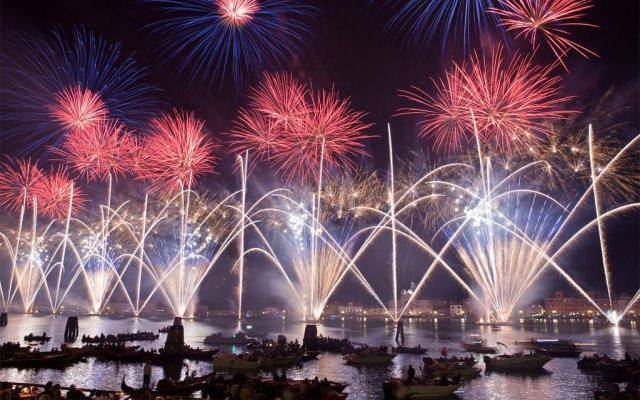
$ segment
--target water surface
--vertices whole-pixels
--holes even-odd
[[[451,355],[463,355],[458,343],[469,334],[480,333],[486,337],[490,345],[495,345],[498,341],[507,345],[506,352],[517,351],[513,341],[537,337],[565,338],[579,342],[586,353],[598,353],[620,358],[628,351],[635,357],[640,356],[640,336],[636,326],[612,327],[599,327],[581,323],[569,324],[540,323],[506,327],[498,332],[469,323],[441,321],[437,323],[414,320],[405,321],[405,336],[407,345],[421,345],[429,349],[427,354],[437,357],[441,348],[446,345]],[[457,394],[459,398],[476,400],[495,399],[579,399],[592,398],[594,389],[606,386],[600,379],[580,372],[576,366],[576,359],[556,358],[547,364],[543,373],[532,375],[512,375],[482,372],[481,376],[466,383]],[[349,382],[349,399],[378,399],[382,397],[381,384],[385,379],[402,376],[409,364],[418,367],[422,365],[421,356],[399,354],[389,366],[358,368],[346,365],[340,355],[324,353],[316,360],[288,370],[287,375],[292,378],[327,377],[332,380]],[[137,386],[142,384],[142,364],[123,364],[98,362],[93,358],[84,363],[79,363],[64,370],[0,369],[0,380],[19,382],[42,383],[49,381],[86,388],[119,389],[122,377],[126,375],[128,383]],[[44,331],[54,338],[41,349],[60,346],[67,317],[10,314],[8,327],[0,328],[0,342],[19,341],[29,333],[40,334]],[[394,324],[381,321],[334,321],[326,322],[319,326],[319,333],[333,337],[348,337],[354,341],[376,345],[385,344],[393,346]],[[116,319],[88,316],[79,318],[80,334],[92,335],[150,330],[154,331],[171,323],[170,319],[160,321],[134,318]],[[290,340],[301,339],[304,331],[304,322],[273,320],[252,320],[243,324],[243,329],[259,334],[267,334],[273,337],[283,332]],[[195,347],[208,347],[201,342],[205,336],[213,332],[233,333],[237,328],[237,322],[222,320],[211,322],[184,320],[186,342]],[[199,374],[211,372],[211,363],[186,361],[182,366],[173,366],[169,368],[154,367],[152,382],[164,376],[184,375],[188,371],[195,371]],[[162,346],[166,335],[161,334],[159,341],[134,343],[147,348]],[[242,348],[224,347],[221,352],[241,352]],[[81,345],[78,339],[74,346]],[[481,361],[478,366],[485,368]]]

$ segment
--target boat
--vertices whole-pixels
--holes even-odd
[[[479,335],[469,335],[470,340],[461,342],[461,346],[465,351],[470,352],[484,354],[496,354],[496,348],[487,346],[487,341]]]
[[[173,325],[170,325],[163,327],[159,329],[158,328],[158,333],[166,333],[164,334],[168,333],[172,326]]]
[[[385,364],[390,362],[397,356],[394,354],[376,350],[374,351],[361,351],[353,353],[348,354],[344,357],[347,363],[353,365],[368,365]]]
[[[24,336],[24,341],[29,342],[38,342],[42,343],[47,342],[51,340],[51,337],[47,336],[45,332],[41,335],[34,335],[33,333],[29,333],[31,334]]]
[[[461,345],[465,351],[470,352],[484,354],[495,354],[496,352],[496,348],[484,345],[485,344],[479,343],[474,343],[462,342]]]
[[[307,351],[303,354],[301,362],[302,361],[303,362],[311,361],[315,359],[319,356],[320,352],[318,351]]]
[[[544,365],[550,361],[551,357],[535,353],[526,354],[520,353],[515,354],[495,356],[495,357],[484,356],[484,360],[487,370],[502,371],[508,372],[511,371],[530,371],[542,369]]]
[[[573,341],[554,339],[530,339],[529,341],[523,342],[516,342],[516,344],[520,345],[544,355],[551,357],[578,357],[581,352]]]
[[[404,346],[392,347],[392,353],[401,354],[425,354],[428,350],[425,348],[423,348],[419,345],[415,347],[406,347]]]
[[[560,357],[575,358],[580,357],[581,351],[574,347],[543,347],[541,348],[536,348],[534,352],[550,357]]]
[[[577,368],[584,372],[598,374],[608,381],[615,382],[626,382],[639,379],[640,373],[640,362],[636,359],[630,357],[623,359],[612,359],[606,356],[600,356],[596,354],[592,356],[586,356],[577,361]]]
[[[230,355],[222,355],[224,356],[215,357],[213,360],[213,365],[215,369],[229,370],[250,371],[256,371],[260,369],[262,365],[260,360],[255,359],[247,359],[240,356]]]
[[[136,331],[138,332],[127,333],[109,334],[105,336],[104,334],[92,336],[83,335],[81,339],[82,343],[95,344],[108,343],[112,343],[130,341],[153,341],[158,339],[159,335],[152,332],[146,331]]]
[[[303,358],[302,356],[294,355],[286,355],[284,356],[278,356],[270,357],[272,356],[267,356],[261,359],[261,367],[266,369],[271,368],[282,368],[291,366],[302,362]]]
[[[429,399],[436,399],[449,398],[460,388],[460,384],[439,385],[435,381],[427,382],[416,381],[416,383],[407,384],[407,382],[400,379],[395,379],[383,383],[383,390],[386,396],[387,392],[392,399],[410,399],[414,400]]]
[[[208,361],[212,360],[213,356],[219,352],[219,349],[208,349],[192,348],[186,344],[180,353],[167,352],[163,349],[159,350],[156,357],[157,361],[164,362],[187,359],[191,360],[202,361]]]
[[[200,377],[188,377],[182,381],[174,382],[164,379],[163,379],[158,382],[155,390],[141,389],[136,389],[126,384],[126,381],[124,375],[121,384],[121,391],[132,398],[140,397],[144,392],[150,392],[152,398],[159,396],[176,396],[189,395],[194,392],[201,390],[204,386],[210,375],[205,375]]]
[[[501,331],[502,329],[502,327],[500,325],[496,324],[492,324],[491,327],[491,331]]]
[[[223,336],[220,332],[206,336],[204,339],[204,343],[210,345],[246,345],[256,340],[256,338],[252,338],[247,336],[244,332],[239,332],[232,336]]]
[[[49,352],[44,353],[36,352],[30,352],[30,353],[0,360],[0,368],[8,368],[12,367],[17,368],[61,368],[78,361],[81,360],[81,357],[63,352],[57,352],[53,353]]]

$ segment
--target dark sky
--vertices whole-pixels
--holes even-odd
[[[354,108],[368,113],[366,120],[375,124],[369,133],[380,136],[367,142],[373,161],[378,168],[385,168],[388,161],[385,130],[386,121],[392,120],[398,154],[401,158],[416,146],[425,146],[424,141],[417,141],[413,122],[406,118],[390,118],[400,103],[395,91],[415,84],[426,85],[428,76],[436,76],[454,60],[459,60],[464,56],[454,40],[443,56],[440,51],[440,42],[436,39],[433,46],[421,49],[403,46],[397,37],[383,35],[382,31],[388,15],[372,6],[365,7],[367,0],[324,0],[313,2],[319,10],[310,27],[311,35],[299,60],[290,63],[295,74],[311,80],[316,86],[328,88],[332,85],[345,96],[350,96]],[[26,0],[3,0],[1,4],[1,32],[3,36],[12,31],[28,28],[48,29],[53,22],[68,28],[76,23],[101,34],[110,40],[122,42],[126,53],[135,52],[138,62],[151,68],[149,80],[163,88],[162,97],[167,103],[193,110],[206,121],[211,132],[222,132],[229,128],[237,107],[245,102],[244,92],[237,94],[228,87],[219,90],[208,90],[198,85],[187,85],[169,68],[162,65],[151,44],[154,38],[140,29],[152,20],[147,5],[125,0],[30,1]],[[596,58],[585,59],[573,53],[567,60],[569,72],[563,72],[564,94],[576,96],[575,104],[586,104],[598,98],[612,86],[625,93],[625,102],[632,107],[631,122],[636,134],[640,119],[638,115],[639,29],[640,3],[636,0],[597,0],[587,19],[600,28],[580,30],[575,39],[600,55]],[[621,222],[610,241],[614,250],[610,253],[622,264],[620,283],[626,291],[637,288],[640,278],[638,264],[638,220],[633,218]],[[585,269],[593,269],[590,255],[598,254],[592,243],[586,242],[576,257],[584,257]],[[455,285],[446,283],[436,295],[447,295]],[[224,173],[215,179],[228,179],[230,185],[236,185],[231,173]],[[549,54],[537,55],[539,62],[550,62]],[[11,143],[2,143],[3,152],[11,153]],[[222,169],[231,170],[227,159]],[[437,274],[436,279],[447,279]]]

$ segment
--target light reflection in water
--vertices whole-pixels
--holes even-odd
[[[405,323],[405,335],[408,346],[420,344],[429,349],[428,355],[438,357],[440,348],[446,345],[450,355],[463,355],[458,343],[468,334],[480,333],[486,337],[490,346],[499,341],[507,345],[507,352],[517,351],[514,341],[537,337],[550,337],[567,338],[580,342],[594,344],[584,347],[584,351],[620,357],[627,351],[636,357],[640,355],[640,337],[636,326],[625,325],[617,328],[586,324],[536,323],[503,327],[501,331],[494,332],[488,327],[478,327],[471,323],[450,322],[441,318],[438,322],[412,320]],[[592,397],[592,391],[600,385],[597,379],[579,372],[576,367],[576,360],[557,358],[546,365],[546,374],[518,376],[493,373],[486,374],[465,384],[459,398],[477,400],[514,398],[543,400],[560,398],[572,400]],[[387,378],[401,376],[410,363],[419,370],[422,365],[422,355],[399,355],[390,366],[359,369],[345,365],[341,355],[322,354],[318,360],[290,370],[287,374],[290,378],[319,377],[351,382],[349,399],[379,399],[381,395],[381,383]],[[117,389],[124,374],[130,385],[139,386],[142,380],[142,364],[99,363],[90,358],[86,363],[80,363],[63,371],[47,370],[43,371],[7,369],[0,370],[0,380],[43,383],[49,380],[56,382],[107,389]],[[371,320],[365,321],[329,321],[318,326],[319,333],[333,337],[350,337],[353,341],[394,346],[395,323]],[[55,339],[43,349],[59,345],[63,335],[66,317],[55,316],[9,315],[9,326],[0,330],[0,341],[17,341],[29,333],[40,333],[45,331]],[[80,317],[80,334],[92,335],[158,329],[171,323],[171,319],[152,321],[143,318],[111,319],[96,317]],[[215,331],[230,334],[238,331],[236,321],[203,322],[185,319],[185,340],[193,346],[206,347],[202,341],[205,336]],[[251,320],[252,333],[268,333],[273,339],[282,332],[291,340],[302,339],[305,323],[279,320]],[[154,366],[152,381],[156,381],[166,375],[185,375],[187,369],[178,367],[178,372]],[[204,362],[185,362],[189,369],[199,374],[211,371],[211,364]],[[160,346],[166,336],[162,334],[158,343],[143,342],[135,343],[147,348]],[[242,348],[226,347],[223,352],[241,352]],[[555,334],[548,333],[552,326]]]

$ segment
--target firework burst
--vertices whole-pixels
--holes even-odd
[[[415,102],[417,106],[398,110],[400,114],[420,114],[423,118],[419,124],[422,134],[433,136],[437,147],[448,149],[459,149],[465,140],[473,139],[474,123],[483,143],[491,143],[499,150],[510,152],[526,149],[554,133],[549,124],[566,118],[574,112],[561,108],[571,97],[560,97],[559,77],[552,74],[553,66],[539,66],[532,63],[532,56],[514,55],[508,63],[503,57],[502,50],[499,46],[489,57],[472,55],[470,63],[455,64],[444,81],[437,83],[436,96],[430,96],[425,91],[417,89],[401,92],[401,96]]]
[[[277,151],[277,148],[281,145],[280,134],[282,131],[278,123],[262,113],[250,110],[250,111],[241,109],[234,123],[234,128],[229,132],[232,147],[239,153],[249,151],[251,157],[255,159],[268,160],[271,154]]]
[[[290,180],[297,177],[303,180],[311,178],[318,179],[319,168],[322,164],[324,169],[353,170],[356,165],[351,157],[362,156],[367,154],[361,141],[370,137],[363,132],[372,125],[361,121],[365,114],[351,109],[349,100],[340,98],[336,92],[322,90],[310,97],[309,106],[309,111],[304,118],[294,123],[292,129],[283,130],[282,145],[274,155],[272,159],[278,169]]]
[[[250,151],[254,157],[270,161],[289,180],[299,177],[301,181],[318,177],[320,164],[324,169],[353,170],[356,164],[351,158],[367,154],[361,141],[369,137],[363,132],[372,125],[362,121],[364,113],[352,110],[348,99],[343,99],[334,91],[315,91],[286,74],[278,74],[273,76],[265,75],[265,81],[252,91],[250,111],[242,110],[235,122],[235,127],[230,133],[234,149],[238,152]]]
[[[532,142],[539,141],[541,137],[553,135],[547,122],[564,119],[573,112],[559,109],[570,97],[559,97],[559,77],[552,75],[552,66],[538,66],[532,63],[532,56],[522,57],[516,54],[507,64],[502,55],[502,48],[496,48],[489,59],[474,55],[469,66],[457,66],[468,107],[477,123],[479,132],[485,142],[492,141],[505,150],[527,147]]]
[[[42,215],[52,218],[62,219],[66,217],[69,210],[69,202],[71,202],[71,214],[74,215],[82,208],[85,201],[85,196],[72,179],[69,178],[65,169],[58,168],[51,170],[42,177],[35,186],[34,192],[38,202],[38,212]]]
[[[218,12],[225,23],[232,26],[239,27],[250,22],[254,17],[255,13],[260,10],[260,4],[255,0],[216,0],[216,4],[218,8]]]
[[[141,156],[139,178],[149,181],[151,190],[166,193],[175,192],[192,186],[197,178],[212,170],[215,163],[214,152],[215,145],[205,137],[204,121],[198,119],[191,113],[175,110],[170,114],[164,114],[157,118],[152,119],[148,130],[149,135],[144,141]]]
[[[0,89],[3,98],[2,109],[3,134],[21,144],[23,153],[42,151],[43,145],[56,145],[64,140],[64,132],[73,127],[83,127],[89,122],[101,120],[107,116],[121,121],[132,127],[142,127],[155,110],[157,103],[152,96],[158,89],[142,82],[146,75],[145,69],[137,67],[134,59],[122,53],[120,44],[108,42],[100,36],[79,27],[74,28],[71,36],[57,26],[47,36],[37,31],[10,35],[3,43],[2,61],[3,67]]]
[[[191,82],[205,77],[211,85],[216,78],[221,84],[226,79],[231,78],[238,89],[247,77],[254,76],[265,68],[281,65],[299,52],[299,47],[308,32],[304,21],[313,14],[314,8],[292,0],[269,0],[259,2],[255,0],[191,0],[179,2],[172,0],[147,0],[161,11],[156,22],[149,25],[151,32],[162,37],[158,43],[160,51],[171,58],[179,59],[179,73],[188,75]]]
[[[108,114],[104,103],[97,94],[88,89],[83,89],[78,86],[74,86],[65,89],[55,95],[56,102],[49,107],[52,118],[59,122],[63,127],[70,131],[87,129],[99,123],[107,118]]]
[[[263,79],[259,85],[253,89],[250,95],[251,103],[251,107],[271,119],[280,127],[287,129],[291,128],[294,124],[302,121],[309,111],[309,106],[306,99],[309,93],[308,87],[297,80],[290,74],[286,73],[280,73],[276,74],[265,74]]]
[[[115,121],[103,121],[97,125],[71,132],[66,138],[59,149],[54,149],[55,153],[59,154],[70,166],[73,171],[85,176],[87,180],[104,180],[110,175],[116,177],[135,169],[135,163],[138,145],[131,133],[126,131],[124,125]]]
[[[500,16],[502,26],[506,27],[506,30],[516,32],[516,38],[523,37],[535,47],[538,41],[542,40],[547,44],[560,62],[564,65],[563,57],[572,49],[585,57],[597,54],[572,40],[568,28],[573,27],[597,27],[589,23],[581,22],[587,10],[593,7],[591,0],[501,0],[501,8],[493,8],[488,11]]]
[[[482,38],[490,26],[499,19],[496,16],[486,12],[496,6],[496,2],[492,0],[411,0],[407,1],[389,0],[370,0],[370,3],[381,2],[383,6],[393,10],[393,15],[389,20],[385,28],[386,32],[399,31],[404,35],[408,44],[417,47],[427,47],[439,35],[442,39],[442,50],[443,54],[448,40],[452,40],[451,36],[462,39],[464,50],[469,51],[471,33],[476,33]]]
[[[447,153],[451,153],[461,149],[470,139],[469,114],[458,69],[454,69],[447,73],[444,80],[432,80],[435,94],[431,95],[416,85],[409,90],[403,90],[399,92],[400,96],[416,104],[412,107],[401,108],[395,115],[417,115],[421,117],[417,125],[419,129],[419,136],[431,138],[436,149],[442,150]]]
[[[43,174],[37,164],[28,159],[22,159],[14,160],[10,159],[0,164],[0,206],[14,211],[20,209],[24,203],[29,207],[35,194],[35,189],[43,178]]]

